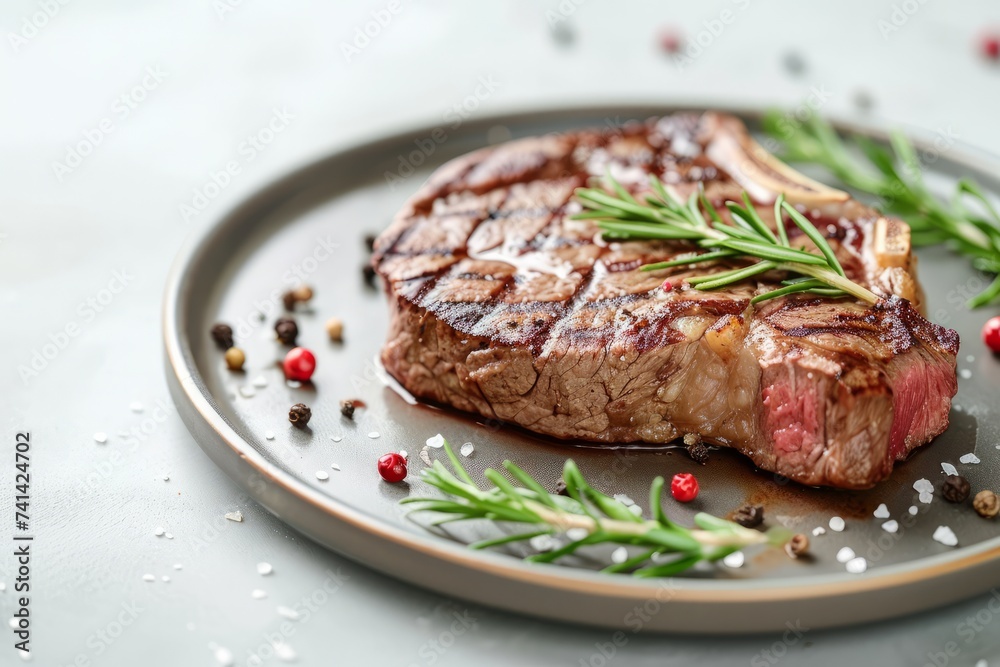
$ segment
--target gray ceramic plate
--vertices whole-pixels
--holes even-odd
[[[780,483],[731,453],[715,450],[708,465],[697,469],[703,492],[696,504],[667,508],[684,522],[698,509],[723,516],[747,501],[764,505],[769,520],[808,533],[834,516],[846,518],[847,530],[813,537],[813,558],[793,561],[779,552],[751,552],[742,568],[712,567],[672,581],[640,581],[593,571],[607,562],[607,552],[594,552],[565,566],[529,565],[508,553],[473,552],[459,542],[488,534],[489,526],[470,526],[451,533],[431,533],[403,515],[397,502],[412,492],[427,493],[421,482],[391,486],[380,481],[374,463],[382,453],[404,449],[411,453],[411,481],[422,466],[417,454],[427,438],[441,432],[453,443],[473,442],[475,452],[465,461],[475,474],[510,457],[550,487],[558,480],[562,462],[571,455],[597,487],[634,498],[644,506],[652,477],[694,469],[691,460],[680,450],[578,448],[561,445],[447,411],[410,404],[384,385],[374,361],[385,334],[387,310],[381,291],[366,287],[359,268],[368,260],[363,235],[383,229],[401,202],[443,161],[495,141],[672,112],[665,106],[548,110],[484,119],[438,130],[428,127],[359,145],[304,168],[265,189],[222,219],[180,257],[167,289],[164,320],[168,374],[180,412],[200,445],[220,467],[278,517],[322,544],[385,573],[454,597],[552,619],[635,630],[691,632],[749,632],[775,630],[797,620],[812,628],[887,618],[940,605],[1000,585],[1000,523],[979,518],[969,506],[918,502],[913,482],[924,477],[940,485],[943,461],[956,465],[976,489],[997,487],[1000,447],[1000,361],[985,351],[978,334],[990,311],[968,312],[961,302],[984,282],[964,261],[939,248],[920,253],[922,282],[927,290],[932,318],[962,333],[961,378],[950,430],[898,468],[891,479],[871,491],[856,493],[811,489]],[[316,288],[310,311],[297,313],[301,343],[318,353],[318,369],[312,385],[289,387],[279,367],[285,350],[273,338],[272,323],[282,312],[280,293],[301,278]],[[955,147],[929,161],[931,183],[944,188],[960,175],[971,175],[995,192],[1000,191],[995,162]],[[230,323],[249,360],[244,373],[228,372],[207,331],[216,320]],[[308,430],[295,430],[287,420],[288,407],[297,401],[311,405],[314,415]],[[836,554],[849,546],[870,565],[864,574],[848,574]],[[322,324],[334,314],[345,321],[345,343],[330,344]],[[366,403],[353,422],[341,417],[337,403],[347,397]],[[931,540],[936,527],[944,525],[955,531],[960,545],[954,549]],[[901,528],[887,533],[872,512],[883,502]],[[982,461],[979,465],[960,464],[959,457],[974,451]],[[402,181],[388,185],[386,173],[402,174]]]

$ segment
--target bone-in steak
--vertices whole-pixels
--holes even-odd
[[[798,174],[772,158],[751,139],[740,121],[720,113],[674,115],[607,131],[586,131],[521,140],[476,152],[443,165],[409,201],[376,243],[373,261],[390,297],[392,320],[382,359],[387,370],[416,396],[559,438],[605,443],[668,443],[689,432],[741,451],[762,468],[806,484],[865,489],[889,475],[894,463],[945,430],[956,381],[957,333],[925,320],[906,226]],[[781,191],[826,235],[851,279],[888,298],[879,305],[798,295],[750,306],[752,295],[774,288],[780,274],[709,293],[683,287],[684,277],[727,268],[702,266],[653,273],[638,271],[641,264],[668,259],[692,248],[679,242],[603,242],[594,223],[571,220],[574,188],[598,181],[608,170],[631,190],[642,194],[654,173],[683,198],[700,184],[717,206],[746,190],[757,204],[770,204]]]

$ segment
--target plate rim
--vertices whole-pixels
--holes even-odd
[[[659,580],[641,580],[570,567],[530,564],[512,556],[472,550],[463,545],[428,534],[410,533],[322,492],[270,462],[215,409],[184,332],[186,293],[192,288],[187,279],[196,263],[230,227],[238,226],[263,204],[281,201],[286,190],[332,163],[426,135],[440,124],[416,123],[388,134],[377,133],[312,158],[256,188],[187,240],[173,263],[164,290],[162,318],[166,368],[175,402],[183,400],[187,409],[181,414],[198,445],[258,502],[282,520],[327,547],[358,561],[357,557],[348,550],[316,536],[270,506],[244,476],[239,478],[217,461],[205,439],[197,436],[189,419],[199,420],[252,471],[301,503],[317,508],[327,515],[406,550],[431,557],[446,564],[546,588],[556,588],[594,596],[622,598],[637,602],[649,599]],[[839,572],[783,579],[708,579],[677,577],[669,579],[673,601],[707,603],[830,600],[850,595],[895,589],[916,582],[925,583],[1000,560],[1000,535],[974,545],[869,571],[862,576]],[[760,119],[764,107],[685,104],[658,102],[623,102],[568,106],[548,105],[496,112],[467,121],[457,133],[464,134],[494,125],[566,120],[569,127],[578,119],[613,114],[639,118],[685,111],[718,110],[747,119]],[[947,152],[946,160],[980,173],[1000,172],[1000,158],[957,141]],[[873,125],[835,118],[830,120],[836,127],[884,140],[890,131]],[[907,131],[919,150],[933,149],[927,134]],[[971,595],[964,592],[947,600],[954,601]],[[928,607],[946,601],[939,595]]]

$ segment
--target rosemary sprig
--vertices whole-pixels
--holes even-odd
[[[792,536],[786,529],[774,528],[764,533],[703,513],[696,514],[694,528],[682,527],[668,519],[660,502],[665,480],[658,476],[652,483],[649,500],[652,518],[646,519],[636,515],[628,506],[590,486],[572,460],[567,460],[563,471],[568,497],[549,493],[527,473],[510,461],[504,461],[504,467],[514,482],[496,470],[487,469],[483,475],[493,486],[486,491],[476,486],[446,440],[444,446],[452,469],[438,461],[421,471],[421,479],[445,493],[448,498],[410,497],[400,502],[414,505],[413,511],[431,511],[442,515],[433,525],[475,519],[526,524],[530,530],[481,541],[469,546],[476,550],[525,541],[544,535],[563,539],[562,546],[527,557],[528,562],[551,563],[584,547],[600,544],[617,544],[644,548],[641,554],[605,568],[604,572],[628,572],[638,577],[672,576],[702,561],[716,561],[745,547],[756,545],[783,546]]]
[[[752,304],[801,291],[828,297],[844,297],[849,295],[871,304],[881,300],[876,294],[848,279],[833,250],[813,224],[780,196],[774,205],[777,235],[763,220],[747,194],[743,192],[742,203],[726,202],[732,223],[725,222],[713,204],[701,192],[692,194],[686,202],[679,201],[657,177],[649,177],[653,193],[640,202],[609,174],[607,180],[614,192],[591,188],[578,188],[575,195],[585,209],[573,219],[596,220],[608,239],[660,239],[692,242],[709,252],[693,253],[668,261],[643,266],[641,270],[652,271],[724,260],[756,259],[760,261],[741,268],[685,279],[688,284],[700,290],[718,289],[774,270],[798,275],[801,279],[785,280],[784,287],[753,297]],[[816,245],[821,254],[793,247],[788,238],[784,223],[784,213]]]
[[[772,111],[764,119],[764,131],[784,144],[785,152],[780,157],[786,161],[812,164],[824,167],[846,187],[876,196],[883,211],[907,221],[912,231],[911,239],[915,245],[933,245],[946,243],[956,251],[971,258],[974,267],[985,272],[998,275],[986,289],[969,301],[969,307],[976,308],[990,303],[1000,297],[1000,215],[977,184],[969,179],[960,179],[950,202],[941,201],[926,187],[921,176],[921,162],[911,142],[900,132],[893,132],[890,142],[891,151],[864,136],[841,137],[831,125],[814,114],[800,122],[788,123],[779,112]]]

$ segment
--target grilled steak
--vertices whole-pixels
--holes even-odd
[[[390,297],[392,321],[381,359],[389,372],[416,396],[562,439],[606,443],[668,443],[687,433],[698,433],[709,442],[738,449],[761,467],[805,484],[866,489],[889,475],[894,463],[945,430],[956,383],[957,333],[924,320],[907,226],[800,175],[770,156],[750,138],[740,120],[721,114],[678,114],[606,131],[586,131],[521,140],[469,154],[442,166],[411,199],[376,243],[373,261]],[[646,192],[651,172],[684,198],[701,183],[716,206],[747,191],[756,203],[770,204],[781,191],[826,235],[850,278],[887,298],[879,306],[799,294],[750,306],[753,295],[774,288],[784,276],[775,274],[710,293],[684,287],[684,278],[730,267],[709,265],[640,273],[638,266],[692,251],[684,242],[604,242],[594,223],[571,220],[574,190],[609,172],[636,194]]]

